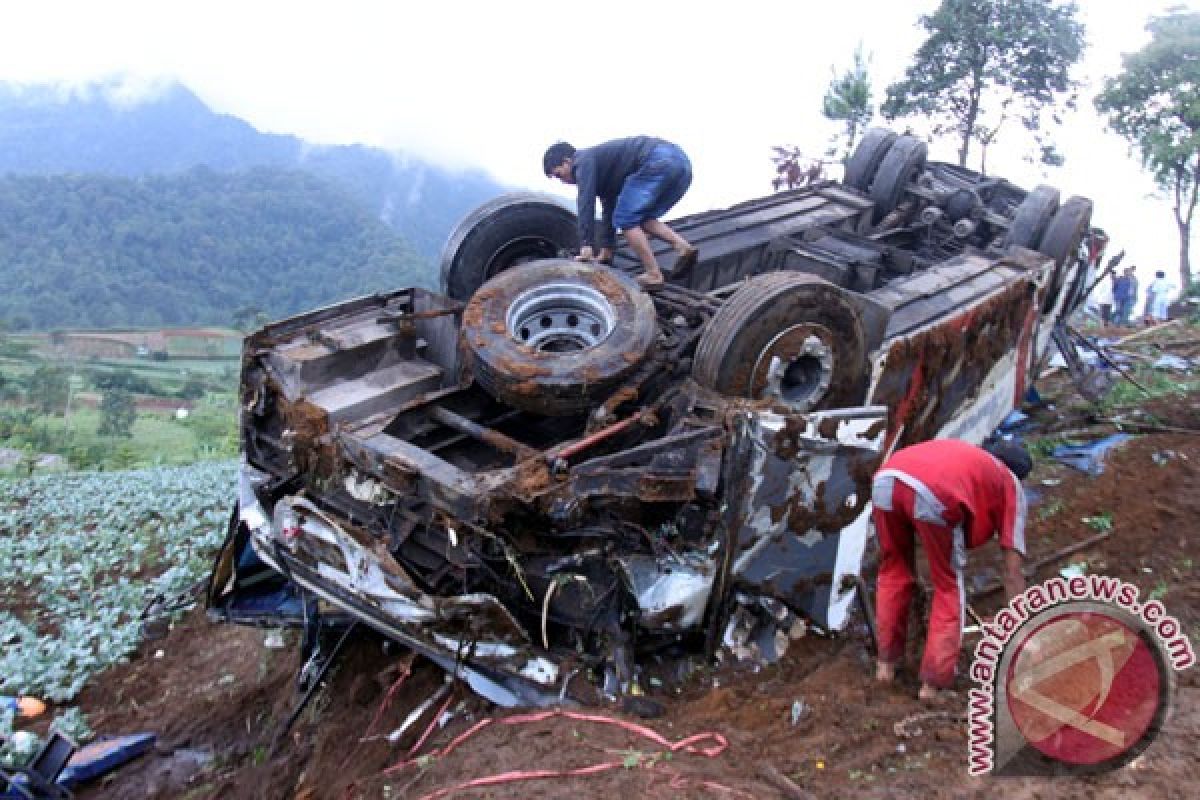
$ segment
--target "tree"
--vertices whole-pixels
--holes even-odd
[[[269,320],[269,315],[258,306],[250,305],[236,309],[232,314],[233,325],[238,331],[249,332],[266,324]]]
[[[132,428],[136,418],[136,406],[132,394],[125,390],[115,389],[105,393],[101,405],[101,423],[98,429],[99,435],[116,436],[128,438],[132,436]]]
[[[1191,283],[1191,274],[1189,253],[1191,228],[1200,188],[1200,13],[1177,12],[1151,19],[1147,25],[1152,40],[1138,52],[1123,55],[1123,72],[1106,80],[1104,89],[1095,99],[1096,108],[1108,117],[1108,125],[1138,148],[1145,168],[1151,172],[1159,188],[1171,199],[1180,240],[1179,263],[1181,285],[1186,293]]]
[[[67,371],[62,368],[44,364],[36,369],[28,378],[28,397],[38,410],[45,414],[65,412],[69,391],[69,379]]]
[[[1072,107],[1074,83],[1069,76],[1070,68],[1080,59],[1084,45],[1084,27],[1076,20],[1077,8],[1074,3],[1057,6],[1049,0],[944,0],[935,12],[919,18],[929,37],[918,49],[902,80],[889,86],[881,112],[889,119],[920,114],[934,119],[934,135],[955,135],[959,140],[959,166],[966,166],[972,141],[981,144],[985,168],[986,148],[994,141],[1004,124],[1015,116],[1035,136],[1044,158],[1057,159],[1041,131],[1043,111],[1063,97]]]
[[[806,157],[798,147],[773,146],[772,160],[776,169],[772,184],[775,190],[797,188],[821,181],[825,178],[824,167],[826,162],[820,159]]]
[[[860,132],[866,128],[873,116],[872,93],[868,71],[871,57],[864,55],[861,42],[854,52],[853,65],[839,77],[835,72],[823,98],[822,114],[831,121],[841,121],[844,125],[844,134],[846,141],[845,158],[849,158]]]

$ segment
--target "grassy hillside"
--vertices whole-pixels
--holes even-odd
[[[237,311],[251,306],[274,318],[373,291],[433,283],[432,268],[395,233],[331,183],[303,172],[264,167],[230,174],[199,167],[181,175],[132,178],[105,176],[10,176],[0,179],[0,319],[12,330],[81,327],[230,324]]]

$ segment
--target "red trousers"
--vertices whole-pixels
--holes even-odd
[[[907,635],[907,623],[916,582],[914,533],[919,539],[928,558],[934,593],[930,613],[927,636],[919,677],[925,683],[938,688],[949,688],[953,683],[960,646],[965,603],[961,570],[964,551],[961,532],[948,527],[916,519],[913,513],[914,491],[898,480],[893,487],[893,511],[883,511],[877,508],[872,512],[881,550],[876,602],[877,632],[880,661],[895,664],[903,659]]]

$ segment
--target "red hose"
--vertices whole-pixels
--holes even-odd
[[[384,770],[383,775],[394,774],[419,761],[427,763],[429,758],[444,758],[460,745],[483,729],[493,724],[513,726],[559,717],[618,727],[661,746],[671,752],[686,752],[714,759],[728,748],[728,742],[721,734],[714,732],[703,732],[672,742],[648,727],[619,719],[597,714],[588,714],[560,709],[555,709],[497,719],[487,718],[481,720],[441,749],[419,758],[413,757],[432,729],[432,726],[410,752],[407,758]],[[583,767],[560,770],[515,770],[474,779],[427,794],[420,800],[437,800],[459,790],[541,779],[592,775],[627,766],[625,759],[598,763]],[[740,794],[735,790],[712,781],[703,781],[701,785],[714,790]],[[670,784],[680,788],[687,783],[685,778],[673,772]]]

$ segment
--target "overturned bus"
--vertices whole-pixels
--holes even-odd
[[[927,159],[924,142],[873,128],[849,159],[844,182],[824,182],[671,222],[702,254],[690,269],[674,270],[663,252],[665,285],[645,291],[632,277],[639,265],[630,250],[619,248],[612,268],[569,260],[577,244],[575,216],[553,199],[527,193],[500,197],[463,219],[444,248],[441,293],[412,288],[363,297],[268,325],[245,339],[240,386],[243,461],[236,507],[210,582],[209,611],[218,620],[268,625],[354,619],[434,661],[498,705],[593,703],[634,693],[644,669],[698,658],[775,659],[805,624],[836,631],[847,625],[867,540],[871,476],[887,452],[913,442],[951,436],[979,442],[1019,403],[1060,321],[1081,302],[1098,253],[1089,241],[1090,201],[1041,185],[1029,193],[1006,181]]]

